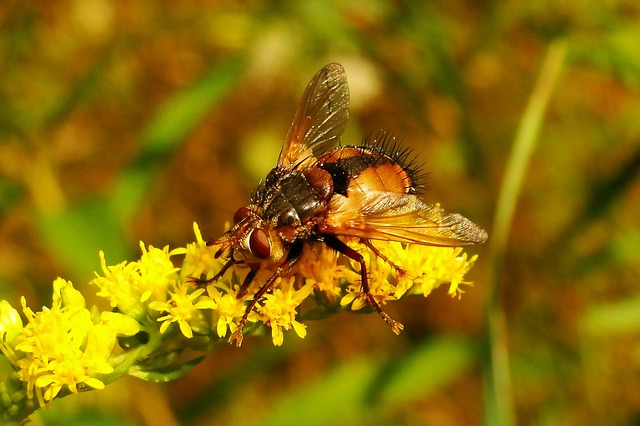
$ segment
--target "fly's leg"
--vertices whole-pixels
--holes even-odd
[[[231,335],[228,342],[231,344],[235,344],[235,346],[240,347],[243,340],[243,329],[246,324],[248,317],[258,302],[271,288],[276,279],[281,276],[285,271],[281,265],[276,271],[260,288],[254,295],[246,307],[242,317],[238,323],[235,331]],[[290,269],[290,264],[285,268]]]
[[[403,330],[404,326],[399,322],[387,314],[376,300],[370,290],[367,273],[366,264],[363,257],[360,253],[353,249],[333,235],[327,235],[322,239],[329,247],[357,262],[360,264],[361,286],[362,291],[368,302],[382,317],[391,327],[392,331],[396,334],[398,334]],[[376,253],[377,249],[373,249],[374,253]],[[384,260],[387,257],[381,256]]]
[[[229,259],[222,267],[218,273],[216,273],[213,277],[208,279],[204,278],[189,277],[188,279],[192,282],[199,287],[203,287],[211,283],[216,281],[222,277],[230,267],[239,263],[233,259]]]
[[[216,281],[222,277],[231,266],[236,265],[244,263],[242,262],[236,261],[230,258],[223,266],[218,273],[216,273],[213,277],[208,279],[204,278],[189,277],[189,280],[193,282],[197,287],[203,287],[211,283]],[[255,277],[260,267],[257,266],[250,265],[250,270],[247,274],[236,295],[236,298],[242,298],[246,294],[251,283]]]
[[[243,329],[247,322],[250,314],[261,299],[272,287],[277,278],[287,274],[298,260],[302,251],[302,242],[296,243],[290,250],[285,261],[277,268],[275,272],[258,290],[251,299],[249,303],[246,307],[243,315],[237,325],[236,329],[231,335],[229,339],[229,343],[240,347],[243,340]],[[245,280],[242,285],[241,290],[246,284],[247,289],[251,281]],[[251,276],[251,280],[255,277],[256,270]],[[239,292],[238,298],[242,297]],[[246,294],[246,287],[243,293]]]
[[[390,266],[401,276],[408,274],[405,270],[396,264],[392,261],[385,255],[376,248],[369,239],[360,239],[361,243],[371,250],[376,256],[380,258],[386,263]]]
[[[236,295],[236,298],[239,299],[245,296],[251,283],[259,270],[259,267],[251,267],[250,271],[247,274]]]

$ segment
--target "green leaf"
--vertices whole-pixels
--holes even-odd
[[[127,250],[122,240],[120,227],[106,208],[102,199],[97,199],[90,202],[75,206],[62,212],[41,212],[37,220],[38,226],[45,244],[50,252],[55,254],[57,258],[63,260],[68,268],[78,277],[87,277],[99,268],[98,251],[102,250],[108,253],[109,259],[123,259],[127,257]]]
[[[111,209],[121,222],[127,222],[134,213],[147,191],[159,168],[175,151],[198,125],[236,84],[243,63],[239,59],[234,58],[212,70],[183,92],[176,95],[165,103],[145,129],[139,156],[122,175],[109,201]]]
[[[637,297],[615,303],[597,305],[588,309],[581,320],[582,329],[588,334],[593,335],[607,336],[612,334],[623,335],[629,335],[640,331],[640,297]]]
[[[273,409],[265,421],[264,425],[299,425],[354,424],[379,423],[381,418],[388,418],[396,405],[405,403],[413,398],[431,395],[456,378],[469,366],[474,357],[471,342],[458,338],[448,338],[425,343],[405,357],[386,363],[368,357],[364,357],[345,363],[304,388],[296,388],[293,394],[285,395]]]
[[[128,374],[146,381],[153,382],[167,382],[178,378],[185,374],[201,361],[205,357],[198,357],[181,364],[163,368],[152,370],[145,370],[137,366],[130,369]]]
[[[88,425],[97,426],[135,426],[136,424],[133,419],[127,417],[123,414],[114,413],[106,408],[103,410],[87,408],[81,409],[75,409],[78,411],[63,411],[59,407],[55,407],[59,409],[49,410],[40,410],[39,413],[43,421],[39,423],[49,426],[84,426]]]
[[[365,410],[364,403],[368,386],[374,379],[380,367],[374,360],[365,357],[343,364],[307,387],[295,389],[295,394],[287,395],[276,405],[265,420],[263,425],[277,425],[281,426],[306,424],[306,426],[334,424],[338,418],[341,424],[347,424],[361,419]]]
[[[140,155],[128,169],[124,171],[116,187],[108,199],[97,198],[90,202],[73,206],[65,211],[53,213],[43,212],[38,219],[39,226],[49,250],[64,261],[67,266],[78,276],[86,276],[99,267],[98,252],[103,249],[110,259],[120,260],[128,257],[127,246],[124,242],[123,229],[145,199],[147,191],[164,162],[168,161],[175,150],[185,138],[206,115],[234,85],[241,63],[237,60],[232,60],[221,65],[205,76],[184,92],[177,95],[168,101],[145,130]]]
[[[453,337],[440,339],[422,344],[404,358],[393,362],[394,371],[387,379],[380,392],[379,398],[389,404],[400,403],[409,400],[417,395],[424,398],[437,392],[457,378],[470,366],[475,357],[473,346],[469,340]]]
[[[128,372],[138,358],[140,354],[144,349],[143,346],[131,351],[123,353],[113,360],[115,362],[118,364],[112,373],[98,377],[103,383],[107,384],[111,383],[119,378]]]

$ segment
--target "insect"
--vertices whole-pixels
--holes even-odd
[[[216,258],[227,252],[227,261],[211,281],[217,280],[233,265],[247,265],[249,271],[238,292],[237,298],[245,296],[260,267],[266,266],[275,272],[261,285],[250,301],[229,342],[241,346],[244,328],[250,313],[272,287],[277,278],[287,274],[300,258],[306,245],[323,244],[360,264],[361,294],[390,326],[397,335],[404,327],[384,311],[370,292],[366,265],[361,253],[344,242],[345,237],[359,239],[363,245],[392,266],[398,268],[375,248],[373,241],[384,240],[412,244],[452,247],[481,243],[487,239],[487,233],[462,215],[446,211],[436,204],[428,204],[419,197],[418,189],[421,185],[419,172],[408,159],[409,151],[401,149],[385,131],[359,146],[343,146],[340,141],[349,117],[349,91],[345,71],[341,65],[334,63],[323,67],[310,81],[298,107],[275,166],[257,188],[249,204],[235,211],[233,227],[211,244],[220,246]]]

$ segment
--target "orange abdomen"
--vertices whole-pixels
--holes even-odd
[[[373,147],[363,147],[347,146],[328,151],[318,159],[319,166],[331,174],[333,180],[334,192],[348,197],[351,190],[366,191],[374,190],[399,193],[414,193],[417,186],[408,170],[383,151]]]

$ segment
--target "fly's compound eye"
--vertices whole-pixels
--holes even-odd
[[[233,218],[234,224],[237,224],[250,215],[251,211],[248,207],[240,207],[235,213]]]
[[[249,248],[252,254],[257,257],[262,259],[266,259],[270,256],[271,244],[267,232],[260,228],[257,228],[252,231],[249,238]]]

